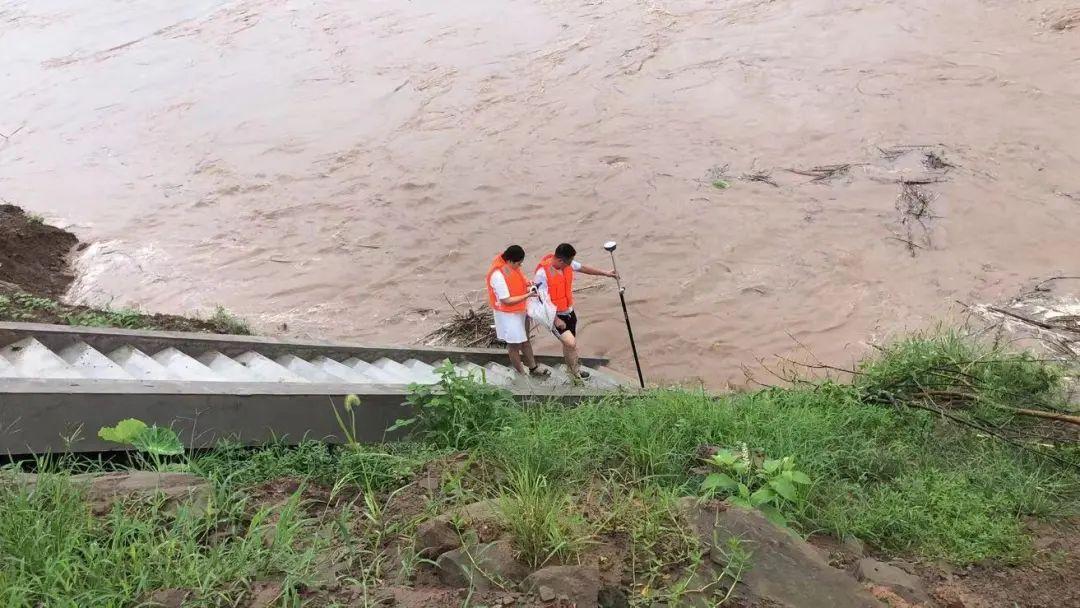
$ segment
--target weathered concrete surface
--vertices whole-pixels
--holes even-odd
[[[362,404],[356,411],[356,439],[364,443],[399,439],[405,433],[387,434],[385,430],[400,418],[410,417],[412,411],[406,404],[407,389],[400,385],[360,385],[256,383],[82,380],[65,381],[59,386],[55,380],[8,379],[0,381],[0,453],[23,454],[70,451],[81,452],[121,450],[125,447],[98,439],[97,430],[129,417],[178,430],[186,447],[210,447],[227,438],[245,445],[258,445],[275,438],[293,442],[308,438],[340,443],[344,438],[331,404],[341,409],[347,394],[358,394]],[[603,393],[564,387],[543,395],[517,394],[518,400],[524,404],[552,398],[571,404]]]

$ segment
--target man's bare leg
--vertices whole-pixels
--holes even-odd
[[[523,355],[524,363],[529,370],[532,370],[538,366],[531,346],[531,342],[526,342],[520,345]]]
[[[527,373],[522,364],[521,355],[521,344],[508,344],[507,347],[510,361],[514,369],[521,374]]]
[[[580,365],[575,336],[571,332],[567,331],[560,334],[559,338],[562,345],[565,364],[572,377],[578,377],[580,374]]]

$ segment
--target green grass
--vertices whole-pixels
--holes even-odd
[[[254,334],[248,322],[232,313],[222,306],[219,305],[206,320],[213,325],[218,333],[240,335],[250,335]]]
[[[119,504],[103,517],[92,516],[78,490],[61,475],[44,475],[32,491],[24,486],[5,487],[0,493],[0,605],[9,607],[40,606],[81,608],[90,606],[117,607],[131,606],[145,600],[154,589],[181,588],[192,590],[191,606],[233,605],[244,597],[252,580],[273,576],[283,579],[286,593],[294,596],[295,584],[312,578],[320,545],[310,534],[312,523],[299,508],[298,495],[272,513],[267,507],[252,509],[243,496],[218,493],[212,500],[209,509],[168,509],[160,498]],[[206,539],[216,530],[232,527],[237,533],[217,543]]]
[[[791,457],[813,482],[783,508],[795,531],[857,536],[884,554],[967,563],[989,560],[1020,561],[1031,555],[1024,519],[1075,515],[1080,504],[1080,471],[951,421],[923,407],[941,407],[958,416],[993,420],[1017,433],[1036,430],[1027,420],[1001,414],[1016,405],[1060,406],[1062,368],[946,333],[912,337],[888,346],[862,365],[853,382],[824,381],[720,396],[671,389],[588,401],[573,408],[552,404],[520,409],[499,390],[450,377],[440,391],[418,388],[411,401],[419,410],[409,424],[417,441],[382,445],[273,444],[254,449],[227,445],[187,457],[186,469],[214,480],[215,497],[210,511],[172,513],[152,501],[123,504],[104,518],[91,516],[75,490],[59,476],[48,476],[36,492],[0,485],[0,606],[128,606],[158,588],[181,587],[195,591],[198,605],[235,605],[253,581],[268,577],[283,580],[287,604],[318,569],[318,555],[329,554],[346,563],[353,584],[372,602],[377,587],[423,565],[410,541],[418,523],[435,511],[485,498],[498,498],[500,520],[520,558],[531,565],[569,561],[605,542],[626,542],[633,596],[646,603],[687,593],[687,576],[704,559],[701,544],[680,516],[680,499],[703,495],[702,446],[724,446],[754,459]],[[333,497],[313,511],[295,495],[296,509],[282,527],[249,498],[252,486],[284,477],[300,478],[328,489]],[[443,479],[432,503],[409,493],[415,476],[433,461],[464,450],[473,468]],[[1077,444],[1062,441],[1044,450],[1062,460],[1080,460]],[[943,380],[962,400],[934,401],[924,389]],[[102,466],[67,460],[51,470]],[[211,530],[233,529],[226,539],[207,542]],[[733,557],[729,580],[741,576],[740,560]],[[270,550],[264,542],[268,533],[276,538]],[[741,547],[726,548],[737,558]]]
[[[500,495],[499,506],[505,524],[513,539],[520,560],[534,568],[542,566],[554,558],[565,564],[577,555],[586,544],[587,540],[584,523],[574,509],[572,498],[568,490],[551,482],[545,477],[526,470],[510,471]]]

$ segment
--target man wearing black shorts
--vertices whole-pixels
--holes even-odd
[[[567,369],[573,378],[587,378],[588,374],[580,371],[576,334],[578,318],[573,307],[573,282],[575,273],[616,278],[617,274],[613,271],[606,271],[586,266],[574,260],[577,251],[571,244],[563,243],[558,246],[553,254],[545,255],[537,267],[534,282],[539,290],[546,290],[557,311],[554,332],[562,344]]]

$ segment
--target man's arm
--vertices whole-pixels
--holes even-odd
[[[583,264],[576,270],[582,274],[614,278],[618,278],[618,273],[614,271],[607,271],[588,266]]]

